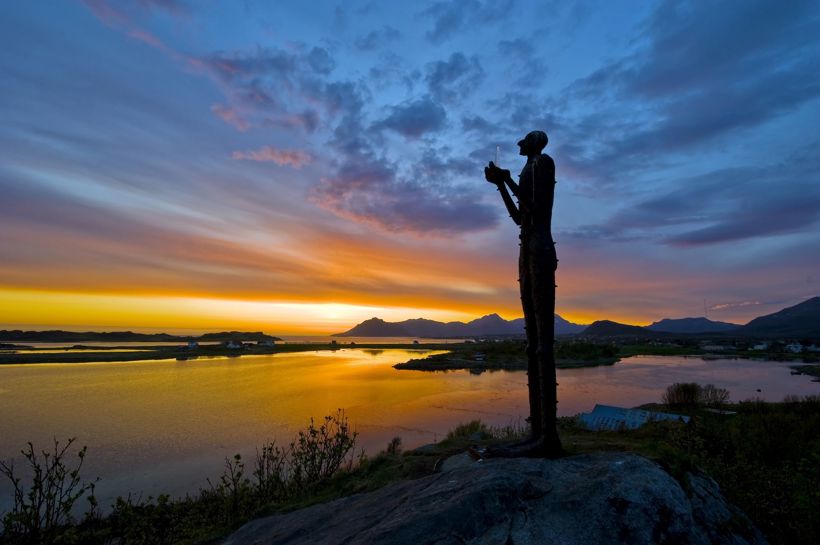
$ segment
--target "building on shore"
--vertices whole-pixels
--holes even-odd
[[[688,416],[666,413],[596,404],[592,412],[579,414],[578,421],[587,428],[595,431],[629,429],[636,429],[649,422],[666,420],[687,423],[691,420]]]

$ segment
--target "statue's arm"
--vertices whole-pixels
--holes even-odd
[[[508,176],[505,182],[509,187],[511,192],[518,200],[521,208],[528,211],[532,209],[532,203],[528,196],[523,194],[518,184],[514,182],[511,176]]]
[[[501,193],[502,199],[507,209],[510,216],[517,225],[521,226],[521,215],[520,211],[514,202],[504,183],[497,183],[497,190]]]
[[[488,182],[493,183],[501,194],[504,203],[510,216],[517,225],[521,225],[521,214],[519,209],[516,205],[507,189],[506,184],[512,183],[509,171],[499,168],[491,161],[489,166],[484,169],[485,178]]]

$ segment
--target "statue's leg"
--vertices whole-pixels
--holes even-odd
[[[530,273],[533,303],[537,332],[537,348],[536,353],[538,362],[540,383],[540,403],[542,434],[544,441],[544,456],[553,457],[562,455],[562,447],[557,431],[557,388],[554,349],[554,320],[556,287],[555,282],[555,272],[557,268],[557,258],[551,237],[543,234],[533,239],[530,249]]]
[[[542,430],[541,415],[541,383],[538,360],[536,354],[538,343],[538,335],[534,303],[532,296],[532,280],[530,276],[529,256],[523,247],[519,260],[519,278],[522,307],[524,315],[527,343],[526,349],[529,404],[530,440],[535,440],[539,438]]]
[[[498,447],[491,447],[487,449],[487,455],[494,457],[545,457],[545,439],[543,435],[544,426],[542,421],[543,415],[541,366],[537,356],[537,352],[539,340],[539,331],[536,318],[536,311],[531,261],[530,244],[524,243],[522,249],[519,260],[519,278],[521,293],[522,306],[524,313],[527,341],[526,351],[528,362],[528,390],[530,409],[530,437],[524,441]]]

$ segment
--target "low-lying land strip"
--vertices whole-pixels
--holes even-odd
[[[334,350],[355,348],[360,349],[382,350],[393,349],[432,351],[452,348],[454,344],[388,344],[382,343],[362,344],[348,343],[277,344],[272,346],[246,344],[239,348],[231,348],[224,345],[201,345],[195,348],[189,348],[185,346],[159,346],[155,345],[135,346],[86,347],[81,345],[66,347],[63,351],[55,352],[53,347],[42,349],[18,346],[0,349],[0,364],[76,363],[139,361],[166,360],[170,359],[187,360],[205,359],[216,357],[232,357],[325,350]]]
[[[395,365],[396,369],[434,371],[441,371],[462,369],[477,372],[492,370],[527,370],[525,341],[518,339],[477,342],[467,341],[460,343],[410,343],[404,344],[339,342],[299,344],[264,344],[244,343],[239,347],[222,344],[204,344],[193,347],[148,344],[137,346],[112,345],[108,346],[94,346],[76,345],[59,348],[50,347],[46,348],[17,344],[3,343],[0,347],[0,364],[79,363],[167,360],[189,360],[325,350],[350,349],[436,351],[446,350],[447,354],[437,354],[411,360]],[[671,346],[650,344],[626,345],[559,340],[554,347],[557,368],[585,367],[614,364],[623,358],[637,355],[694,356],[724,358],[743,358],[793,361],[797,364],[809,364],[792,366],[795,370],[808,375],[820,376],[820,366],[810,365],[820,360],[818,353],[795,354],[786,352],[734,351],[715,353],[696,346]]]
[[[468,343],[451,346],[447,354],[438,354],[397,364],[394,368],[411,370],[438,371],[464,369],[474,372],[493,370],[527,370],[526,345],[520,341],[501,341],[503,342]],[[557,343],[555,350],[556,364],[557,368],[564,368],[609,365],[616,363],[620,358],[615,347],[608,345],[599,345],[588,343]]]

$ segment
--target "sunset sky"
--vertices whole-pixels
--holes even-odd
[[[553,230],[559,254],[557,313],[583,324],[605,318],[642,325],[665,317],[700,316],[741,323],[820,294],[820,3],[812,1],[660,2],[610,1],[304,2],[157,0],[2,2],[0,16],[0,329],[263,330],[271,334],[332,333],[375,315],[392,321],[418,317],[467,320],[495,311],[508,319],[521,316],[517,288],[517,230],[481,169],[500,147],[500,165],[517,173],[524,164],[514,143],[530,129],[546,130],[558,171]]]

